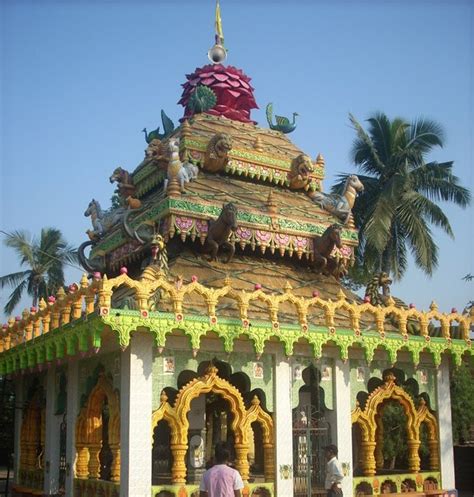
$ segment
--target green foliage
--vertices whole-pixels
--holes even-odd
[[[469,440],[471,427],[474,423],[474,370],[464,362],[460,367],[451,372],[451,394],[452,424],[453,430],[453,439],[456,444],[462,444]]]
[[[11,314],[14,309],[21,299],[24,292],[32,297],[32,305],[37,306],[39,299],[45,298],[54,293],[64,284],[64,265],[70,263],[77,263],[77,251],[67,244],[60,230],[53,228],[43,228],[39,239],[33,238],[25,231],[16,231],[5,235],[4,244],[14,250],[18,257],[20,265],[28,268],[22,271],[8,274],[0,277],[0,288],[14,287],[4,308],[5,314]]]
[[[383,456],[389,469],[407,469],[407,458],[408,450],[407,441],[408,437],[407,432],[407,424],[408,420],[402,405],[397,402],[390,402],[384,406],[382,418],[383,426]]]
[[[407,270],[408,252],[412,253],[418,267],[430,275],[437,266],[438,248],[433,238],[430,225],[437,226],[453,237],[449,220],[438,205],[440,201],[452,202],[462,207],[468,206],[471,198],[470,192],[459,184],[459,180],[452,172],[453,162],[426,162],[426,157],[434,148],[443,146],[443,131],[437,123],[422,118],[409,123],[397,117],[391,121],[384,113],[378,113],[368,119],[368,131],[350,114],[350,119],[356,133],[351,154],[354,162],[362,173],[358,176],[366,190],[356,201],[353,211],[356,225],[359,229],[359,245],[356,258],[368,274],[383,271],[399,280]],[[340,194],[348,174],[343,174],[332,190]]]

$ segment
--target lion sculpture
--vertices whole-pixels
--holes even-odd
[[[289,185],[292,190],[299,190],[301,189],[308,190],[311,179],[311,174],[314,170],[314,167],[310,157],[304,154],[300,154],[292,160],[291,165],[291,169],[288,173],[287,178],[289,182]]]
[[[218,133],[212,137],[208,144],[206,151],[203,167],[206,170],[210,172],[216,172],[224,170],[228,162],[228,155],[232,147],[232,140],[231,136],[225,133]]]

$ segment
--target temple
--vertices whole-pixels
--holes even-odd
[[[198,497],[200,477],[213,459],[213,446],[221,440],[230,442],[235,466],[246,484],[242,495],[255,497],[324,496],[325,445],[336,444],[344,471],[344,496],[410,492],[428,495],[454,487],[449,371],[472,352],[470,337],[471,316],[440,312],[434,302],[426,313],[392,298],[381,274],[375,279],[368,297],[361,299],[339,283],[353,261],[359,236],[350,212],[363,186],[355,175],[349,177],[342,195],[324,193],[325,160],[320,153],[314,159],[289,140],[297,120],[273,115],[273,104],[267,104],[268,127],[255,124],[250,112],[257,107],[250,78],[240,69],[227,65],[220,15],[216,15],[216,42],[209,52],[210,62],[186,76],[180,103],[185,109],[177,127],[163,110],[161,127],[145,133],[146,155],[132,172],[118,167],[109,179],[117,185],[113,208],[103,211],[98,200],[91,200],[85,213],[93,222],[86,241],[78,248],[85,277],[3,325],[0,343],[0,374],[13,377],[16,393],[14,493],[19,496],[48,495],[119,497]],[[399,434],[404,449],[389,455],[390,418],[395,412],[402,424]]]

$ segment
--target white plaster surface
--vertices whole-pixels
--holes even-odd
[[[122,353],[122,371],[120,395],[121,405],[121,468],[120,497],[149,497],[151,492],[152,438],[151,422],[152,410],[152,377],[153,339],[150,333],[136,333],[132,336],[129,347]]]
[[[455,489],[454,459],[452,429],[451,406],[449,371],[449,361],[447,357],[443,357],[442,362],[437,373],[437,388],[438,410],[439,433],[440,449],[440,457],[442,481],[441,484],[443,489]]]
[[[352,453],[352,431],[351,414],[350,373],[350,365],[349,361],[344,362],[336,358],[334,371],[335,391],[336,433],[336,443],[339,452],[338,457],[339,461],[348,468],[347,474],[344,478],[342,483],[343,495],[348,496],[352,495],[352,472],[353,468]]]
[[[274,376],[275,386],[275,426],[276,458],[275,471],[276,495],[281,496],[293,496],[293,480],[292,476],[288,479],[282,479],[280,473],[280,465],[287,465],[293,468],[293,443],[291,397],[291,368],[288,360],[279,354],[275,356],[275,372]]]
[[[66,497],[72,497],[73,493],[73,487],[74,469],[76,457],[75,430],[79,407],[78,398],[78,362],[76,358],[68,358],[67,381],[67,405],[66,409],[67,415],[66,457],[67,470],[66,473]]]

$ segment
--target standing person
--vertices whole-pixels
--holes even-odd
[[[343,473],[341,463],[337,460],[338,448],[334,445],[329,445],[325,447],[325,453],[327,461],[325,487],[328,497],[342,497],[343,494],[341,484],[343,477]]]
[[[241,489],[244,487],[242,479],[238,471],[228,466],[230,459],[230,451],[226,442],[218,442],[215,447],[215,464],[203,474],[200,486],[200,497],[241,497]]]

